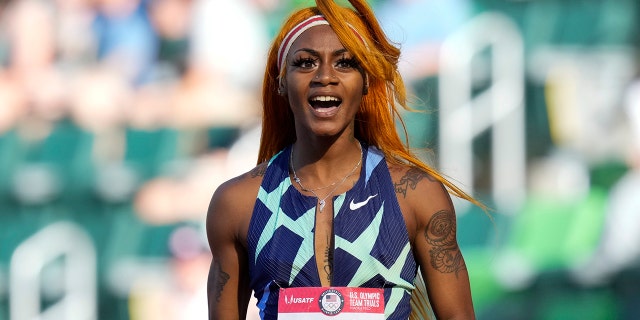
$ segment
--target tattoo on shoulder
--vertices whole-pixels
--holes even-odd
[[[222,270],[220,262],[216,261],[217,262],[214,262],[213,272],[215,281],[214,286],[215,298],[217,302],[221,302],[220,301],[224,287],[230,278],[229,274],[225,272]]]
[[[461,252],[457,244],[456,237],[456,219],[455,214],[451,211],[443,210],[434,214],[424,231],[424,235],[427,241],[432,247],[430,254],[431,264],[434,269],[442,273],[455,273],[457,278],[459,270],[465,270],[466,268]]]
[[[407,191],[410,187],[413,191],[420,181],[425,178],[431,181],[436,181],[433,177],[422,170],[415,167],[411,167],[399,181],[394,184],[395,191],[397,194],[401,194],[406,198]]]
[[[250,171],[249,173],[252,179],[253,178],[260,177],[264,176],[265,173],[267,168],[267,163],[265,162],[263,162]]]

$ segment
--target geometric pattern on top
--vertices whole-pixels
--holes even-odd
[[[417,265],[411,249],[405,222],[398,203],[389,171],[384,156],[377,148],[363,144],[362,169],[357,183],[348,191],[333,197],[334,215],[334,241],[335,245],[333,257],[332,286],[341,287],[367,287],[384,289],[386,319],[407,319],[410,312],[410,301],[417,270]],[[291,151],[291,145],[270,159],[259,190],[248,233],[248,245],[250,284],[255,293],[262,319],[276,319],[279,289],[291,287],[317,287],[321,285],[314,250],[314,230],[317,199],[300,193],[292,184],[289,174],[289,158]]]

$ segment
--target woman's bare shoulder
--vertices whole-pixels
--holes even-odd
[[[415,210],[430,214],[451,206],[451,200],[448,192],[443,183],[437,179],[434,175],[416,166],[401,164],[389,164],[389,169],[394,186],[395,192],[400,203],[414,211]]]
[[[217,188],[214,194],[213,200],[217,200],[225,202],[229,201],[237,205],[239,201],[250,199],[255,199],[257,196],[258,189],[261,183],[267,167],[267,163],[263,162],[252,169],[251,170],[224,182]]]
[[[244,233],[247,227],[251,217],[261,182],[267,167],[267,162],[260,164],[251,170],[227,181],[223,183],[217,188],[212,197],[209,206],[207,216],[207,223],[208,227],[214,227],[213,222],[224,221],[231,225],[237,226],[234,232]]]
[[[388,163],[389,171],[393,181],[396,193],[401,197],[406,198],[417,192],[422,192],[429,191],[438,193],[442,191],[443,185],[435,176],[416,166],[404,164]]]

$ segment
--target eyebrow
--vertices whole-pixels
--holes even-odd
[[[306,52],[310,54],[315,56],[319,56],[320,54],[319,52],[313,49],[307,48],[300,48],[294,52],[294,54],[299,52],[301,51]],[[349,51],[345,48],[341,48],[343,49],[339,49],[333,52],[333,56],[338,56],[348,52]]]

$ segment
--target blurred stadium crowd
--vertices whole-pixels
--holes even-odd
[[[285,15],[294,7],[311,3],[303,0],[0,0],[0,320],[47,319],[206,319],[205,285],[210,259],[203,224],[210,196],[218,184],[255,166],[260,130],[260,94],[263,66],[270,41]],[[389,36],[403,47],[401,67],[419,113],[405,113],[410,145],[489,205],[491,218],[474,208],[459,204],[459,241],[466,257],[478,319],[640,319],[640,185],[640,5],[634,0],[507,1],[503,0],[370,0]],[[516,125],[498,132],[504,121]],[[506,189],[494,188],[506,179]],[[456,162],[464,156],[471,162]]]

